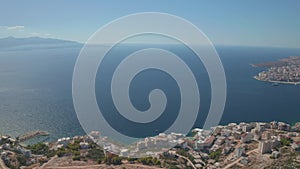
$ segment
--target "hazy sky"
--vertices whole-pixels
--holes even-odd
[[[197,0],[192,1],[162,0],[141,0],[115,1],[111,0],[105,1],[96,0],[82,1],[76,0],[72,1],[66,0],[51,0],[46,1],[36,0],[17,1],[15,0],[0,0],[0,37],[14,36],[19,37],[37,36],[75,40],[81,42],[85,42],[94,32],[107,23],[122,16],[138,12],[160,12],[169,13],[187,19],[201,29],[210,39],[214,44],[221,45],[264,46],[291,47],[300,47],[300,0],[237,0],[220,1],[210,0],[205,1]]]

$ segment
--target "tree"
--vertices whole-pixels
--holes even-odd
[[[131,163],[135,162],[137,159],[138,158],[128,158],[127,160]]]
[[[183,149],[179,149],[175,152],[178,154],[183,156],[188,157],[188,155],[187,151],[186,151]]]
[[[36,143],[38,144],[31,145],[30,144],[27,148],[31,150],[33,154],[39,154],[37,155],[46,154],[49,150],[49,148],[46,144],[42,143]]]
[[[146,157],[138,159],[138,162],[142,163],[144,165],[160,165],[161,164],[159,160],[156,158],[149,157]]]
[[[55,156],[56,152],[54,150],[50,150],[45,154],[47,157],[48,158]]]
[[[87,157],[95,161],[101,159],[103,159],[105,155],[104,156],[104,152],[100,149],[92,149],[88,151]]]
[[[80,161],[81,157],[79,156],[74,156],[73,159],[75,161]]]
[[[161,165],[161,162],[155,157],[152,161],[154,165]]]
[[[285,138],[281,138],[280,141],[283,146],[289,146],[291,142],[289,142],[291,141]]]
[[[112,164],[114,165],[118,165],[122,164],[122,159],[119,157],[113,157],[111,161]]]
[[[58,149],[57,153],[56,153],[58,157],[60,157],[64,156],[67,152],[64,148],[60,148],[62,149]]]
[[[26,158],[24,156],[20,155],[19,155],[16,157],[21,166],[25,166],[26,164]]]
[[[111,159],[109,157],[105,156],[104,161],[107,165],[110,165],[111,163]]]
[[[78,151],[80,147],[79,143],[74,142],[76,143],[72,144],[70,142],[67,146],[67,148],[74,151]]]
[[[209,155],[210,158],[216,160],[217,161],[218,160],[220,155],[221,155],[221,151],[222,153],[221,149],[220,149],[216,151],[212,151]]]

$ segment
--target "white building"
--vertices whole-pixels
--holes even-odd
[[[248,124],[244,124],[242,127],[242,131],[245,132],[250,132],[253,127],[252,125]]]
[[[137,144],[137,151],[139,151],[145,149],[146,149],[146,145],[145,141],[138,141]]]
[[[162,147],[160,148],[165,147],[169,147],[169,143],[167,138],[165,137],[158,137],[154,139],[154,143],[156,148]]]
[[[221,145],[225,142],[226,137],[222,136],[220,136],[220,138],[219,136],[215,142],[215,144],[220,146]]]
[[[264,131],[262,134],[262,139],[265,140],[269,140],[271,137],[271,133],[268,131]]]
[[[91,130],[90,135],[93,139],[99,139],[100,137],[100,132],[98,131],[92,131]]]
[[[241,138],[241,142],[244,143],[250,142],[253,138],[253,134],[249,132],[242,134]]]
[[[258,141],[259,140],[261,139],[262,131],[260,131],[260,129],[255,128],[251,130],[251,132],[253,135],[253,139]]]
[[[300,142],[293,142],[291,145],[292,148],[297,151],[300,151]]]
[[[241,132],[237,131],[233,131],[235,132],[232,132],[232,135],[235,139],[240,140],[241,138]]]
[[[270,141],[263,141],[259,142],[259,152],[262,154],[268,153],[272,152],[272,142]]]
[[[280,153],[277,151],[273,151],[271,155],[271,157],[272,157],[276,159],[280,156]]]
[[[245,148],[243,147],[238,147],[235,152],[235,157],[238,158],[242,156],[244,153],[245,155]]]
[[[149,138],[145,138],[145,146],[148,148],[153,148],[155,145],[155,139],[151,137],[147,137]]]
[[[195,147],[199,150],[203,150],[203,149],[211,147],[215,139],[215,137],[213,136],[211,136],[207,138],[203,141],[201,140],[196,141],[195,143]]]
[[[229,129],[223,129],[221,132],[221,136],[228,137],[231,135],[232,131]]]
[[[120,154],[121,157],[128,157],[129,153],[129,150],[127,149],[121,149]]]
[[[86,142],[81,142],[79,143],[80,145],[80,149],[88,149],[89,148],[89,144]]]
[[[213,128],[213,134],[216,135],[220,134],[224,127],[222,126],[217,126]]]
[[[63,144],[65,146],[69,143],[71,139],[69,138],[71,137],[67,137],[65,138],[61,138],[57,140],[58,145],[59,144]]]

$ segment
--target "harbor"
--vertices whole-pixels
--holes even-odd
[[[22,135],[18,136],[17,139],[19,142],[23,142],[27,141],[36,137],[43,136],[49,136],[49,133],[46,131],[42,131],[38,130],[36,131],[32,131]]]

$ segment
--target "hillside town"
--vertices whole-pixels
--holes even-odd
[[[300,83],[300,57],[298,56],[294,56],[288,58],[282,59],[276,62],[269,62],[257,64],[252,65],[258,67],[262,67],[269,68],[265,71],[262,71],[257,75],[253,77],[258,80],[272,82],[281,83],[285,83],[296,84]]]
[[[292,65],[290,66],[272,67],[265,71],[260,72],[255,78],[262,81],[276,82],[281,83],[281,82],[285,83],[289,83],[296,84],[300,83],[300,67],[297,65]]]
[[[286,123],[273,121],[273,122],[232,123],[225,125],[216,126],[208,130],[194,128],[188,136],[176,133],[166,134],[162,133],[155,137],[149,137],[135,143],[134,148],[128,149],[118,147],[120,153],[118,155],[111,153],[114,145],[105,142],[106,137],[102,137],[100,132],[96,131],[91,132],[88,136],[78,136],[61,138],[54,142],[48,143],[40,143],[26,146],[21,144],[18,140],[6,135],[2,135],[0,141],[0,151],[1,155],[0,168],[22,168],[26,169],[41,168],[93,168],[141,168],[169,168],[173,169],[178,168],[203,168],[214,169],[223,168],[227,169],[232,168],[281,168],[285,167],[290,168],[300,168],[300,122],[292,126]],[[143,152],[142,157],[137,158],[133,155],[138,152]],[[169,144],[174,144],[173,148],[167,149],[162,147],[169,146]],[[102,142],[103,146],[98,146],[97,142]]]

